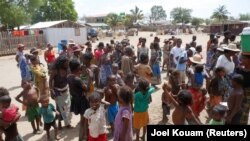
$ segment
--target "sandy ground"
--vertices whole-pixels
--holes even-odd
[[[12,98],[16,97],[21,91],[20,84],[21,80],[20,76],[20,72],[16,65],[15,59],[14,58],[15,56],[0,57],[0,67],[1,71],[0,76],[1,80],[0,82],[0,86],[6,87],[9,91]],[[18,129],[21,136],[27,141],[46,141],[46,133],[44,132],[41,134],[35,134],[37,135],[32,134],[32,129],[30,124],[25,116],[25,112],[21,110],[21,117],[18,123]],[[150,124],[161,124],[160,122],[162,118],[161,98],[162,90],[159,90],[152,95],[153,100],[149,107]],[[78,125],[80,118],[79,116],[73,116],[72,123],[74,127],[73,129],[64,129],[59,132],[60,137],[62,137],[61,141],[77,141],[78,139],[79,125]],[[138,40],[139,37],[147,37],[147,47],[152,42],[154,37],[150,37],[150,32],[140,32],[138,36],[128,37],[130,39],[130,43],[136,47]],[[198,34],[197,37],[197,45],[201,45],[205,48],[206,47],[206,43],[210,37],[206,34]],[[186,43],[190,43],[193,35],[177,35],[176,37],[182,38],[183,42],[183,47]],[[168,35],[158,36],[161,40],[161,46],[163,46],[163,40],[172,37]],[[200,116],[202,122],[205,123],[205,119],[206,113],[202,111],[201,118]],[[21,109],[21,104],[14,99],[11,101]],[[99,39],[107,44],[111,38],[107,38],[103,39]],[[165,82],[166,73],[162,72],[162,77]],[[125,37],[118,37],[114,40],[120,41]],[[39,58],[44,62],[43,55]],[[205,57],[205,49],[202,51]],[[170,115],[170,125],[172,120]],[[51,132],[51,136],[55,133]],[[93,45],[96,46],[97,42]]]

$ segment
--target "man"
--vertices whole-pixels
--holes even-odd
[[[171,65],[172,63],[171,68],[176,68],[178,59],[179,59],[179,57],[183,51],[183,48],[181,47],[182,41],[179,37],[176,42],[176,46],[171,49],[170,54],[170,59],[171,63],[170,61]]]

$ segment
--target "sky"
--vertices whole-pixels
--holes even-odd
[[[78,13],[78,17],[80,18],[84,16],[91,16],[107,14],[111,12],[117,13],[126,12],[124,13],[129,13],[130,9],[134,9],[135,6],[139,7],[143,12],[144,16],[149,16],[151,7],[155,5],[161,5],[166,12],[167,16],[167,19],[170,19],[170,12],[173,8],[178,7],[188,8],[193,10],[191,14],[193,17],[206,18],[210,18],[214,10],[220,5],[225,5],[227,9],[230,12],[229,16],[238,17],[240,13],[250,13],[250,0],[73,0],[75,4],[75,8]]]

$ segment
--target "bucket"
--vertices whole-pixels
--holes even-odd
[[[243,54],[250,55],[250,27],[247,27],[243,29],[241,36],[241,49]]]
[[[67,45],[67,40],[61,40],[61,43],[65,45]]]
[[[57,53],[60,54],[62,50],[62,46],[63,44],[62,43],[58,43],[57,49]]]

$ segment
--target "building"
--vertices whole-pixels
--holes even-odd
[[[101,29],[109,29],[109,26],[107,24],[103,23],[86,23],[85,25],[90,28]]]
[[[105,17],[106,19],[107,14],[99,14],[101,15],[97,15],[85,17],[86,22],[89,23],[104,23],[105,21]]]
[[[208,26],[208,33],[220,33],[226,31],[231,31],[232,34],[239,35],[245,27],[250,26],[250,21],[226,21],[222,24],[223,23],[216,24],[212,24]]]
[[[40,30],[40,33],[44,35],[46,43],[49,43],[53,45],[53,46],[57,46],[61,41],[62,40],[67,40],[72,39],[78,44],[84,44],[87,40],[87,30],[85,26],[71,21],[66,20],[62,20],[60,21],[56,21],[40,22],[30,26],[29,29],[30,30]]]

